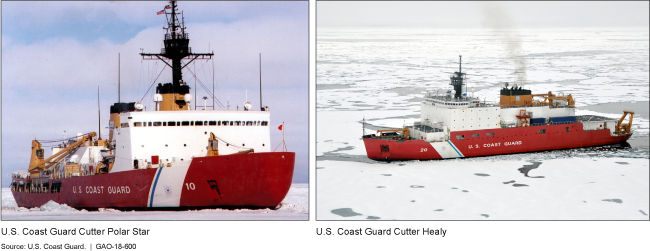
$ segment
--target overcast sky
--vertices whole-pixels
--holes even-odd
[[[431,2],[417,1],[413,2],[391,1],[372,2],[368,1],[359,2],[341,1],[317,1],[317,27],[420,27],[443,28],[483,28],[487,18],[497,14],[508,15],[513,24],[509,27],[522,28],[557,28],[580,27],[649,27],[649,5],[647,1],[641,2],[532,2],[525,1],[521,2]]]
[[[11,171],[27,170],[32,139],[62,139],[64,129],[70,135],[98,130],[97,105],[97,87],[101,92],[102,128],[108,126],[109,106],[118,101],[118,53],[121,53],[121,102],[143,101],[146,107],[153,108],[152,95],[155,89],[144,96],[158,74],[162,73],[155,83],[171,83],[171,70],[158,61],[142,61],[140,52],[158,53],[163,46],[162,41],[166,24],[165,15],[156,15],[168,2],[40,2],[2,1],[2,186],[8,186]],[[294,182],[308,182],[308,27],[308,2],[202,2],[179,2],[178,7],[183,13],[193,52],[215,52],[216,96],[223,105],[230,103],[231,109],[242,108],[247,96],[254,108],[259,107],[259,53],[262,53],[262,74],[264,105],[270,107],[273,148],[281,142],[282,134],[276,127],[285,121],[288,150],[297,152]],[[197,60],[190,68],[196,67],[198,77],[211,91],[212,83],[212,62]],[[187,69],[183,71],[183,79],[189,83],[198,105],[203,105],[202,97],[207,95],[200,85],[194,88],[194,79]],[[109,132],[105,129],[101,129],[104,136]]]

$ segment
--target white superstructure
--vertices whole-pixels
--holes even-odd
[[[521,126],[521,121],[516,116],[524,114],[543,122],[545,124],[549,123],[551,118],[566,117],[575,116],[575,108],[567,105],[561,101],[555,102],[552,104],[558,103],[557,107],[551,107],[547,105],[541,106],[505,106],[501,107],[500,104],[487,103],[477,98],[454,98],[452,90],[442,95],[432,94],[427,94],[421,104],[421,109],[420,120],[415,122],[411,125],[406,125],[412,138],[424,140],[430,142],[444,141],[449,140],[449,133],[453,131],[465,131],[491,129]],[[532,124],[530,118],[527,123]]]
[[[271,152],[269,126],[270,120],[270,111],[248,111],[188,110],[185,111],[133,111],[120,113],[120,125],[115,125],[113,133],[115,149],[114,148],[115,163],[111,172],[125,171],[137,168],[145,168],[149,163],[157,166],[177,162],[189,162],[194,157],[202,157],[206,156],[209,144],[210,133],[214,133],[218,140],[218,149],[221,155],[229,155],[240,151],[252,149],[256,152]],[[134,166],[137,159],[138,167]]]

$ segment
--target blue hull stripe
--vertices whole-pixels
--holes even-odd
[[[153,198],[155,191],[158,179],[160,177],[160,173],[161,173],[163,168],[161,168],[159,167],[155,177],[151,192],[150,191],[149,200],[149,207],[152,207],[153,199]]]
[[[452,141],[448,141],[448,142],[450,145],[457,153],[460,157],[464,157],[463,156],[454,146],[451,142]]]

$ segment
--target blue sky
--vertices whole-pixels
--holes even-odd
[[[61,139],[64,129],[70,135],[79,132],[97,131],[97,88],[100,88],[102,129],[108,125],[109,106],[117,101],[118,52],[121,56],[121,102],[134,102],[143,99],[145,106],[152,107],[152,93],[143,96],[163,67],[161,62],[140,60],[140,49],[153,53],[160,51],[166,21],[164,15],[155,15],[169,2],[2,2],[2,184],[7,186],[10,172],[27,169],[32,139]],[[262,73],[264,104],[271,108],[271,126],[287,123],[286,139],[289,150],[297,153],[294,182],[308,182],[308,52],[308,2],[178,2],[178,8],[184,12],[187,31],[190,35],[190,46],[194,52],[215,52],[216,96],[222,104],[231,103],[231,109],[241,108],[248,92],[248,101],[259,108],[259,68],[258,55],[262,52]],[[190,68],[196,67],[200,81],[212,89],[212,62],[196,61]],[[166,83],[171,81],[171,72],[168,66],[154,83]],[[282,133],[276,129],[271,131],[274,146],[282,140]],[[194,96],[194,82],[190,72],[183,71],[184,80],[190,84]],[[206,94],[199,84],[196,96],[199,105]]]

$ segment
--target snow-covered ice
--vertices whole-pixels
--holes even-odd
[[[449,87],[449,75],[458,69],[458,54],[463,55],[463,72],[467,73],[468,92],[488,101],[498,101],[498,91],[505,82],[513,82],[516,78],[514,66],[498,35],[480,30],[448,30],[405,28],[335,28],[319,27],[317,42],[317,162],[316,219],[321,220],[345,220],[440,219],[445,220],[484,219],[491,220],[544,219],[615,219],[648,220],[648,173],[650,117],[648,113],[649,87],[649,39],[647,30],[610,30],[588,29],[522,30],[520,34],[522,50],[517,53],[526,59],[527,82],[522,83],[534,93],[561,92],[572,95],[576,101],[576,114],[620,118],[624,109],[636,111],[633,123],[634,135],[628,140],[629,145],[493,156],[452,160],[392,162],[379,162],[367,159],[361,137],[364,117],[366,121],[366,134],[385,128],[397,128],[419,118],[420,102],[427,91],[446,91]],[[517,169],[542,163],[526,177]]]
[[[277,209],[238,209],[234,210],[222,209],[189,210],[181,211],[124,211],[108,208],[103,208],[96,211],[78,210],[70,207],[64,204],[62,205],[51,201],[40,207],[30,209],[18,207],[13,197],[9,188],[2,188],[2,220],[308,220],[309,206],[309,188],[308,184],[298,183],[293,183],[288,194]]]
[[[319,220],[359,220],[365,219],[388,220],[605,220],[649,220],[648,159],[610,158],[597,158],[584,158],[555,159],[538,162],[538,166],[524,174],[519,169],[536,164],[528,161],[417,161],[382,163],[361,163],[346,161],[318,161],[317,216]],[[341,211],[350,213],[342,215]]]

